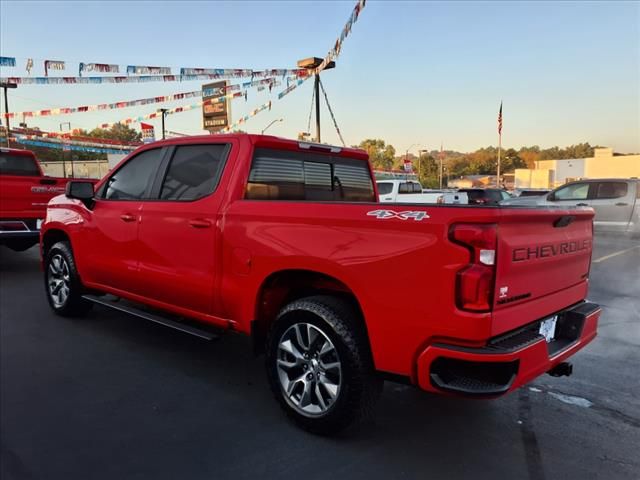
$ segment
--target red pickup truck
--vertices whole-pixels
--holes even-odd
[[[46,215],[46,205],[51,198],[64,192],[68,179],[45,176],[33,152],[27,150],[0,148],[0,245],[4,245],[16,251],[23,251],[38,243],[40,234],[40,225]]]
[[[273,393],[288,415],[303,428],[328,434],[371,415],[384,378],[407,382],[430,392],[485,398],[506,394],[542,374],[569,375],[572,367],[566,360],[595,338],[600,307],[586,301],[592,246],[592,210],[588,208],[519,208],[378,203],[374,179],[365,151],[299,142],[267,136],[233,134],[172,139],[138,148],[94,188],[84,182],[70,182],[66,194],[51,200],[40,237],[47,297],[52,309],[62,316],[80,315],[96,302],[209,339],[213,329],[251,335],[257,348],[265,348],[267,373]]]

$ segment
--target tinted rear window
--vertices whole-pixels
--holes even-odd
[[[597,188],[596,199],[612,199],[624,197],[627,195],[628,189],[628,184],[625,182],[599,182]]]
[[[40,176],[40,172],[37,166],[35,159],[30,156],[13,154],[5,152],[0,152],[0,174],[7,175],[30,176]]]
[[[295,200],[318,201],[341,201],[366,202],[375,201],[373,186],[367,162],[347,158],[303,152],[256,149],[244,198],[256,200]]]
[[[378,193],[381,195],[389,194],[392,193],[393,187],[393,183],[389,182],[378,182],[377,185],[378,189]]]

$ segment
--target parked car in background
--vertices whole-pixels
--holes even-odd
[[[459,192],[465,192],[468,196],[468,204],[485,205],[498,205],[501,201],[512,197],[504,190],[495,188],[464,188],[459,190]]]
[[[439,194],[443,194],[443,199],[442,203],[447,204],[468,204],[468,196],[466,192],[461,192],[457,190],[449,189],[444,190],[427,189],[423,189],[423,193]]]
[[[40,232],[40,227],[45,217],[47,203],[51,198],[64,192],[68,179],[45,176],[39,163],[34,153],[28,150],[0,148],[0,245],[4,245],[15,251],[23,251],[38,243]]]
[[[550,192],[550,189],[517,189],[512,192],[512,197],[516,198],[519,197],[524,197],[539,196],[544,195]]]
[[[640,234],[640,181],[636,179],[590,179],[573,182],[559,187],[545,195],[532,197],[521,197],[504,200],[500,204],[509,206],[524,205],[538,205],[542,206],[557,205],[565,207],[582,206],[591,206],[595,211],[594,226],[597,231],[626,232],[634,234]]]
[[[380,180],[376,181],[378,192],[379,201],[383,203],[418,203],[433,204],[444,203],[444,195],[441,193],[423,193],[422,185],[418,182],[413,180],[405,180],[392,179],[388,180]]]
[[[434,393],[481,398],[496,397],[520,387],[543,374],[570,375],[567,359],[595,338],[600,308],[586,300],[592,247],[592,210],[584,208],[491,208],[439,205],[380,205],[366,151],[256,135],[232,134],[177,138],[145,145],[132,153],[95,187],[80,180],[69,183],[65,194],[50,200],[41,238],[45,294],[53,311],[62,316],[80,315],[96,303],[209,339],[211,328],[250,335],[257,349],[266,352],[267,376],[275,397],[290,418],[313,432],[331,433],[373,415],[383,378],[400,380]],[[390,283],[401,289],[401,298],[390,289]]]

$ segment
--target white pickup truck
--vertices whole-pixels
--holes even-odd
[[[414,180],[393,180],[377,180],[377,185],[380,203],[423,203],[446,204],[468,204],[468,199],[466,193],[462,193],[451,191],[424,191],[420,183]]]

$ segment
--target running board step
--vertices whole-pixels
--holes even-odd
[[[83,295],[82,299],[101,305],[165,326],[209,341],[215,339],[219,338],[219,334],[192,326],[172,319],[159,313],[155,313],[145,310],[126,300],[110,296]]]

